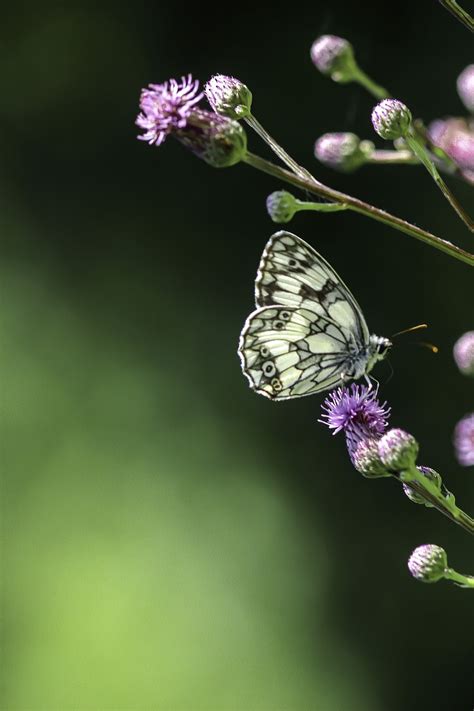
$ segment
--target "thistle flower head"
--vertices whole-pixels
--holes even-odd
[[[448,565],[447,556],[445,550],[439,546],[432,544],[425,544],[416,548],[411,555],[408,561],[408,567],[410,572],[413,577],[422,582],[429,583],[434,583],[445,577],[446,570]]]
[[[406,469],[414,465],[418,454],[419,446],[414,437],[410,434],[400,429],[392,429],[383,435],[379,442],[379,451],[381,459],[387,469],[399,471]]]
[[[316,140],[314,147],[314,153],[316,158],[325,165],[342,172],[351,172],[355,170],[365,163],[366,163],[375,146],[369,141],[361,141],[357,135],[349,132],[341,132],[339,133],[326,133]]]
[[[135,123],[146,131],[140,138],[153,145],[160,146],[169,134],[173,136],[198,156],[214,167],[225,167],[233,165],[242,159],[246,151],[246,134],[238,122],[212,112],[197,107],[196,104],[201,100],[203,93],[199,91],[199,83],[190,76],[183,77],[180,83],[173,79],[160,85],[152,84],[142,91],[140,102],[141,111]]]
[[[385,402],[381,405],[377,399],[377,392],[369,387],[352,384],[350,388],[341,387],[331,392],[326,398],[322,406],[324,413],[319,421],[328,426],[335,434],[343,430],[346,436],[346,442],[351,460],[354,461],[354,455],[358,444],[362,441],[368,439],[378,439],[384,432],[388,425],[387,417],[391,413]]]
[[[138,136],[139,140],[144,140],[151,144],[161,145],[168,135],[177,129],[184,129],[193,107],[203,98],[203,92],[199,92],[199,80],[193,80],[191,73],[186,77],[182,77],[180,83],[173,78],[162,84],[150,84],[148,89],[143,89],[140,98],[140,107],[141,111],[136,120],[136,124],[146,132],[142,135]]]
[[[364,476],[368,478],[376,478],[389,476],[391,475],[381,461],[378,449],[378,440],[375,438],[366,438],[357,442],[351,457],[353,463],[356,470]]]
[[[474,127],[466,119],[450,117],[452,118],[440,119],[436,120],[431,123],[428,128],[429,135],[434,144],[441,148],[458,164],[465,179],[469,182],[474,183]]]
[[[252,99],[252,95],[248,87],[236,78],[220,74],[212,77],[207,83],[205,87],[205,95],[214,111],[219,114],[235,119],[242,119],[250,114]]]
[[[397,99],[384,99],[375,106],[372,112],[371,118],[374,129],[379,136],[386,140],[394,140],[406,136],[410,128],[412,117],[411,113],[407,106]]]
[[[355,60],[352,45],[346,40],[340,37],[332,35],[322,35],[313,42],[310,52],[312,61],[318,70],[323,74],[329,76],[335,81],[343,83],[353,79],[355,72]]]
[[[459,463],[463,466],[474,466],[474,413],[471,413],[462,418],[457,424],[454,431],[454,437],[453,437],[456,456]]]
[[[272,192],[267,198],[266,203],[267,211],[272,220],[277,223],[285,223],[291,220],[297,210],[298,206],[296,198],[290,193],[284,190]]]
[[[460,371],[466,375],[474,376],[474,331],[470,331],[463,334],[456,342],[453,348],[453,353],[454,359]]]
[[[465,106],[470,112],[474,112],[474,63],[466,67],[457,78],[457,88],[459,96]]]

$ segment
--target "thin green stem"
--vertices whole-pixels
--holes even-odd
[[[441,5],[454,15],[464,26],[472,32],[474,32],[474,20],[471,15],[458,5],[458,3],[454,0],[440,0]]]
[[[297,199],[295,200],[296,206],[296,211],[315,211],[329,213],[335,212],[348,209],[348,205],[339,203],[318,203],[303,201]]]
[[[284,169],[248,151],[243,160],[249,165],[269,175],[289,184],[330,201],[347,205],[346,208],[387,225],[408,235],[424,242],[456,259],[474,267],[474,255],[435,235],[365,202],[324,185],[314,178],[310,179],[295,175]]]
[[[474,589],[474,576],[466,575],[461,574],[451,568],[447,568],[445,571],[444,578],[450,580],[454,582],[461,587],[466,588]]]
[[[251,114],[245,117],[246,123],[253,129],[281,160],[285,164],[297,175],[299,175],[311,179],[311,173],[301,166],[279,145],[254,116]]]
[[[390,93],[383,87],[377,84],[362,70],[356,65],[354,72],[353,81],[355,81],[361,85],[373,96],[377,99],[380,100],[390,97]]]
[[[418,158],[409,150],[380,150],[376,149],[370,154],[369,154],[367,162],[372,164],[401,164],[418,165],[420,162]]]
[[[436,166],[418,137],[414,134],[408,134],[405,138],[407,145],[418,158],[428,171],[443,194],[460,218],[467,226],[472,233],[474,230],[474,223],[470,217],[450,190],[441,176]]]
[[[435,508],[455,523],[471,534],[474,534],[474,519],[462,510],[456,505],[454,496],[448,492],[440,490],[436,484],[425,476],[413,465],[411,468],[401,471],[396,477],[407,485]]]

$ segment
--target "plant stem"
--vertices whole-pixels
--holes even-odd
[[[440,0],[441,5],[454,15],[464,26],[472,32],[474,31],[474,19],[462,8],[458,4],[455,0]]]
[[[470,588],[474,589],[474,576],[467,576],[459,573],[450,567],[445,570],[444,579],[450,580],[454,582],[461,587],[466,588]]]
[[[474,223],[470,217],[449,189],[445,182],[442,178],[436,166],[417,136],[408,134],[405,139],[408,146],[419,159],[428,171],[443,194],[453,208],[461,219],[467,226],[471,232],[474,231]]]
[[[401,471],[396,476],[400,481],[406,484],[435,508],[455,523],[471,534],[474,534],[474,519],[472,518],[455,504],[454,496],[448,492],[448,496],[437,487],[435,483],[420,473],[414,465],[409,469]]]
[[[315,211],[329,213],[335,212],[348,209],[348,205],[334,202],[328,203],[318,203],[296,200],[297,207],[296,211]]]
[[[297,163],[272,137],[252,114],[251,114],[244,119],[247,123],[273,151],[280,159],[284,163],[297,175],[311,179],[311,173]]]
[[[409,150],[383,150],[375,149],[369,156],[367,162],[371,164],[406,164],[415,165],[420,163],[419,159]]]
[[[295,175],[284,169],[248,151],[243,160],[249,165],[276,178],[303,190],[333,202],[344,204],[351,210],[383,223],[406,234],[424,242],[456,259],[474,267],[474,255],[445,240],[438,237],[387,212],[346,194],[322,184],[314,178],[310,179]]]
[[[353,81],[355,81],[361,85],[373,96],[377,99],[380,100],[390,97],[390,93],[383,87],[377,84],[364,72],[357,66],[354,71]]]

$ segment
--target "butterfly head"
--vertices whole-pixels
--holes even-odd
[[[393,344],[388,338],[371,335],[369,341],[369,359],[367,365],[367,372],[369,372],[377,362],[384,359]]]

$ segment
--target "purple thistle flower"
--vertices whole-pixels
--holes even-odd
[[[199,92],[199,80],[193,80],[191,73],[186,77],[182,77],[180,83],[173,78],[162,84],[150,84],[148,89],[143,89],[141,94],[140,103],[141,112],[136,119],[136,124],[146,132],[142,135],[138,136],[139,140],[144,140],[150,144],[161,145],[169,134],[177,129],[183,129],[186,125],[192,108],[202,99],[204,92]]]
[[[453,348],[453,353],[454,359],[459,369],[463,374],[474,376],[474,331],[468,331],[461,336],[456,342]]]
[[[150,84],[148,89],[142,91],[140,105],[142,111],[136,119],[136,124],[146,132],[138,138],[156,146],[161,145],[168,135],[172,135],[199,157],[214,167],[228,167],[242,160],[246,152],[246,133],[237,121],[196,106],[205,93],[199,91],[199,82],[189,75],[178,82],[174,78],[162,84]]]
[[[430,583],[436,582],[445,577],[446,570],[448,565],[447,556],[444,549],[434,544],[425,544],[416,548],[411,555],[408,562],[408,567],[412,576],[421,582]]]
[[[345,433],[348,450],[352,460],[359,443],[363,440],[371,438],[379,439],[383,434],[388,426],[388,420],[390,409],[385,402],[381,405],[377,398],[377,391],[368,387],[352,384],[350,388],[341,387],[331,392],[326,398],[322,406],[325,412],[319,421],[328,426],[335,434],[341,431]]]
[[[453,437],[456,456],[459,463],[463,466],[474,466],[474,413],[471,413],[462,418],[457,424],[454,431],[454,437]]]
[[[452,118],[440,119],[436,120],[431,123],[428,128],[429,135],[434,144],[441,148],[458,164],[465,179],[470,182],[474,183],[474,126],[464,119],[451,117]]]
[[[470,64],[464,69],[458,77],[457,82],[457,88],[459,96],[466,107],[470,112],[474,112],[474,64]]]
[[[318,138],[314,145],[314,153],[316,158],[323,164],[340,171],[345,172],[351,172],[367,162],[368,158],[373,151],[374,147],[373,143],[366,141],[361,141],[357,135],[349,132],[340,132],[338,133],[327,133]]]

